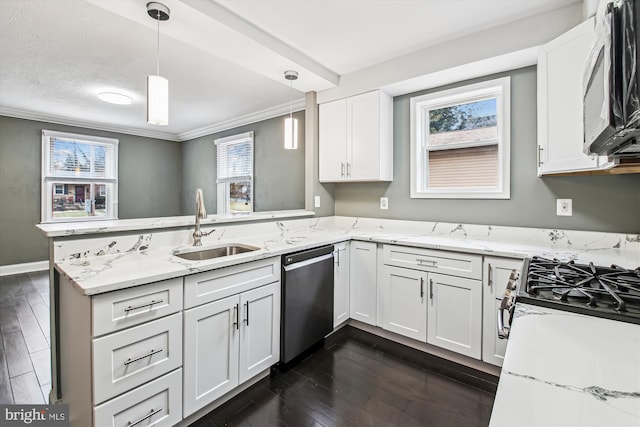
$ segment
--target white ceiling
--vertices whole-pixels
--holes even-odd
[[[170,81],[170,125],[162,127],[147,124],[145,109],[146,75],[155,74],[157,23],[146,14],[146,0],[0,0],[0,114],[74,124],[176,140],[184,139],[237,125],[244,121],[283,114],[288,110],[290,95],[289,84],[282,75],[286,69],[300,71],[300,79],[294,83],[293,99],[300,108],[304,92],[334,88],[340,76],[453,39],[519,19],[565,6],[580,0],[220,0],[162,0],[171,10],[171,19],[160,24],[160,73]],[[135,98],[132,106],[116,106],[99,101],[95,94],[105,90],[118,90]]]

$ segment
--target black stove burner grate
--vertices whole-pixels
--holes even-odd
[[[526,283],[525,290],[529,297],[540,300],[557,301],[570,305],[587,307],[596,310],[612,310],[621,314],[640,315],[640,267],[633,270],[629,270],[616,265],[608,267],[596,266],[592,263],[587,265],[574,263],[573,261],[563,262],[556,259],[551,260],[540,257],[533,257],[529,262],[526,277]]]

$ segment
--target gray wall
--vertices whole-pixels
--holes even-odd
[[[640,233],[640,174],[602,176],[536,177],[536,67],[529,67],[443,87],[401,96],[394,98],[394,180],[390,183],[359,183],[335,185],[335,215],[377,217],[396,219],[438,221],[445,222],[586,230],[629,233]],[[410,97],[475,82],[506,76],[511,75],[511,200],[464,200],[410,199],[409,155],[410,149]],[[556,198],[573,198],[573,217],[556,217]],[[379,197],[389,197],[389,211],[379,210]]]
[[[41,133],[43,129],[115,138],[119,139],[119,217],[123,219],[130,218],[180,215],[181,170],[182,166],[179,143],[115,133],[0,116],[0,265],[7,265],[45,260],[49,257],[47,240],[34,226],[40,222],[41,202]]]
[[[182,163],[183,167],[182,188],[182,215],[193,214],[195,207],[195,192],[198,187],[203,189],[206,209],[208,214],[216,214],[216,154],[215,139],[249,131],[254,131],[254,211],[263,211],[297,209],[304,209],[304,162],[305,114],[303,110],[293,114],[298,120],[298,150],[285,150],[283,145],[284,141],[284,116],[274,118],[186,141],[182,143]]]

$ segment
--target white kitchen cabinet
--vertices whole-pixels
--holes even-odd
[[[501,367],[505,355],[507,340],[499,339],[497,335],[497,313],[507,285],[510,276],[513,270],[519,273],[522,267],[522,260],[518,259],[491,257],[485,257],[483,265],[484,276],[483,279],[483,327],[482,350],[482,360]]]
[[[278,282],[249,291],[240,295],[240,305],[243,315],[240,330],[240,347],[239,382],[242,383],[246,381],[275,364],[279,361],[280,351],[280,283]]]
[[[382,269],[379,286],[379,293],[381,297],[381,325],[384,329],[424,342],[427,338],[427,320],[426,289],[428,273],[410,269],[384,265]]]
[[[350,249],[350,316],[353,319],[375,326],[377,321],[377,244],[372,242],[352,241]]]
[[[428,296],[427,343],[434,345],[477,359],[481,359],[482,327],[482,281],[433,273],[429,273],[428,280]]]
[[[265,286],[190,309],[184,312],[184,383],[183,392],[184,396],[183,409],[186,417],[229,392],[239,385],[277,362],[279,358],[280,296],[279,282]]]
[[[369,181],[393,181],[393,140],[392,135],[393,105],[392,98],[384,92],[374,91],[359,95],[326,103],[319,106],[319,181],[324,182]]]
[[[336,327],[350,318],[349,299],[350,285],[349,281],[350,267],[350,242],[341,242],[334,245],[334,321],[333,326]]]
[[[547,44],[539,47],[537,73],[538,175],[575,172],[591,171],[607,167],[607,158],[583,154],[583,76],[594,33],[594,18],[590,18]]]

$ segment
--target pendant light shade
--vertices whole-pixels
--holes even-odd
[[[165,78],[158,75],[149,75],[147,78],[147,121],[149,124],[160,125],[168,125],[168,80]]]
[[[153,19],[157,20],[157,62],[156,75],[151,75],[147,76],[147,123],[155,125],[168,125],[169,99],[169,87],[168,80],[160,75],[159,57],[160,53],[160,34],[159,29],[160,21],[164,21],[168,20],[170,11],[165,5],[155,2],[151,2],[147,4],[148,15]]]
[[[292,82],[298,78],[298,72],[291,70],[287,70],[289,71],[285,71],[285,79],[290,80],[290,115],[285,119],[284,126],[284,148],[290,150],[298,148],[298,120],[292,117]]]
[[[298,121],[296,118],[286,117],[284,124],[284,149],[298,149],[297,133],[298,135]]]

